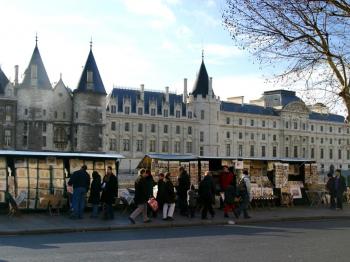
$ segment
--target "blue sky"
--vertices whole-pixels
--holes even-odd
[[[14,65],[18,64],[22,75],[29,62],[35,43],[35,34],[38,33],[38,46],[51,82],[57,82],[62,72],[64,82],[71,88],[75,89],[88,54],[90,37],[93,41],[93,50],[107,93],[114,85],[118,86],[139,88],[140,84],[145,84],[145,89],[154,90],[164,90],[167,85],[172,92],[183,93],[183,78],[188,78],[190,92],[200,66],[202,49],[204,49],[205,62],[209,75],[213,77],[213,91],[223,99],[232,96],[246,96],[246,101],[260,97],[263,91],[279,88],[265,82],[264,73],[249,55],[236,47],[221,22],[221,12],[224,0],[106,0],[102,1],[92,0],[29,1],[23,0],[3,0],[1,4],[0,29],[1,36],[0,61],[1,67],[7,76],[13,80]]]

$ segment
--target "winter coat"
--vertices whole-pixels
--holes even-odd
[[[337,196],[342,196],[343,194],[346,190],[346,184],[345,179],[344,177],[340,175],[338,179],[338,189],[337,186],[337,177],[334,178],[334,184],[335,192]]]
[[[209,201],[214,202],[215,192],[215,185],[212,177],[210,176],[205,176],[203,180],[200,182],[199,187],[199,198],[202,203],[205,203]]]
[[[146,178],[145,178],[140,175],[139,175],[135,182],[135,195],[134,200],[135,204],[139,205],[140,204],[145,204],[149,200],[149,196],[148,194]]]
[[[157,197],[156,198],[159,204],[160,202],[160,204],[164,203],[165,199],[165,184],[164,180],[159,180],[157,184],[158,189],[157,193]]]
[[[171,181],[167,179],[164,186],[164,203],[175,203],[176,197],[174,187]]]
[[[179,197],[186,198],[187,196],[187,192],[190,188],[191,183],[190,181],[190,177],[186,171],[184,171],[179,175],[178,179],[178,183],[177,192],[179,196]]]
[[[101,180],[99,179],[93,179],[92,183],[91,183],[89,199],[88,198],[88,202],[94,205],[98,205],[100,202],[101,184]]]
[[[74,172],[71,176],[68,182],[69,187],[70,186],[73,186],[73,189],[78,188],[82,188],[80,187],[86,188],[86,191],[88,191],[90,186],[90,177],[88,173],[85,170],[81,169],[79,170]]]
[[[224,193],[224,203],[230,205],[234,204],[235,200],[236,192],[235,187],[233,185],[229,185],[226,189]]]
[[[326,188],[328,190],[329,194],[333,196],[334,194],[335,196],[335,179],[336,178],[332,177],[328,179],[330,180],[327,181]]]
[[[118,187],[117,179],[115,175],[113,174],[111,174],[108,178],[107,174],[103,179],[103,183],[105,183],[105,185],[103,189],[102,190],[101,202],[103,202],[107,204],[111,204],[115,203],[115,199],[117,195]]]
[[[195,207],[197,206],[197,202],[198,196],[196,191],[191,189],[189,190],[188,190],[187,194],[187,198],[188,206],[191,207]]]
[[[243,175],[239,183],[239,195],[243,198],[249,198],[249,202],[250,201],[252,200],[251,187],[250,180],[248,175]],[[244,185],[246,189],[245,190],[241,190],[243,189],[242,185]]]
[[[220,178],[220,183],[221,191],[224,192],[225,192],[226,188],[232,183],[233,179],[234,178],[232,173],[230,172],[222,172]]]
[[[152,175],[150,175],[145,178],[146,179],[147,191],[148,198],[150,198],[154,197],[153,192],[153,188],[155,185],[156,184],[154,180]]]

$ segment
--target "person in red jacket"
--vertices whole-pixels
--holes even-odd
[[[232,172],[230,172],[228,166],[224,165],[226,166],[223,166],[223,170],[221,174],[220,175],[220,182],[221,194],[222,198],[225,198],[225,192],[226,192],[228,187],[233,184],[234,176]],[[228,212],[234,209],[234,205],[232,204],[228,204],[226,200],[224,199],[220,200],[222,201],[223,200],[224,208],[224,216],[227,217],[228,217]]]

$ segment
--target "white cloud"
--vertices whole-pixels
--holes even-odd
[[[207,2],[207,6],[210,7],[214,7],[216,4],[214,0],[208,0]]]
[[[215,18],[206,12],[204,11],[197,10],[193,11],[192,10],[188,12],[188,16],[189,15],[192,17],[196,18],[197,21],[204,25],[215,27],[220,25],[221,23],[221,22],[220,18]]]
[[[188,27],[184,25],[177,27],[176,33],[177,37],[181,39],[189,39],[193,34],[192,30]]]

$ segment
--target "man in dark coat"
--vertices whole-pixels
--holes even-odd
[[[101,188],[101,178],[98,172],[97,171],[93,171],[92,176],[93,179],[91,183],[89,199],[88,198],[88,202],[92,204],[92,211],[91,218],[97,218],[99,209]]]
[[[83,165],[80,170],[74,172],[71,176],[68,182],[68,186],[73,186],[73,192],[72,203],[73,213],[71,217],[73,219],[77,219],[77,218],[81,219],[83,218],[83,214],[85,207],[85,203],[86,193],[88,192],[90,185],[90,177],[88,173],[86,171],[88,166],[84,165]]]
[[[329,173],[327,174],[328,180],[326,186],[326,188],[330,196],[330,207],[331,209],[335,209],[336,208],[335,199],[335,179],[331,173]]]
[[[150,222],[150,220],[147,215],[147,202],[149,198],[147,187],[146,176],[147,176],[146,171],[145,169],[141,169],[137,178],[135,182],[135,196],[134,200],[137,207],[132,213],[129,217],[130,222],[134,224],[135,224],[135,220],[138,215],[142,213],[143,215],[143,219],[145,223]]]
[[[215,185],[212,177],[210,172],[206,170],[204,178],[200,183],[199,186],[199,199],[202,206],[202,213],[201,218],[203,219],[207,219],[207,213],[209,210],[209,214],[210,212],[212,219],[215,215],[215,213],[213,209],[212,205],[215,200]]]
[[[178,185],[177,187],[178,201],[181,215],[186,216],[188,215],[187,196],[187,192],[190,188],[190,177],[184,168],[184,167],[181,166],[179,169]]]
[[[114,219],[114,214],[113,205],[115,202],[115,198],[117,197],[118,185],[116,176],[114,175],[112,171],[112,167],[108,166],[106,175],[105,175],[103,179],[102,190],[101,203],[102,201],[105,205],[104,216],[105,219]]]
[[[165,201],[165,186],[164,177],[164,173],[160,173],[158,176],[157,189],[158,187],[156,199],[158,203],[159,210],[163,211],[163,205]]]
[[[346,190],[346,186],[345,179],[341,174],[341,170],[337,169],[335,173],[336,174],[334,183],[335,193],[337,205],[337,209],[343,209],[343,204],[342,206],[343,200],[343,195]]]

